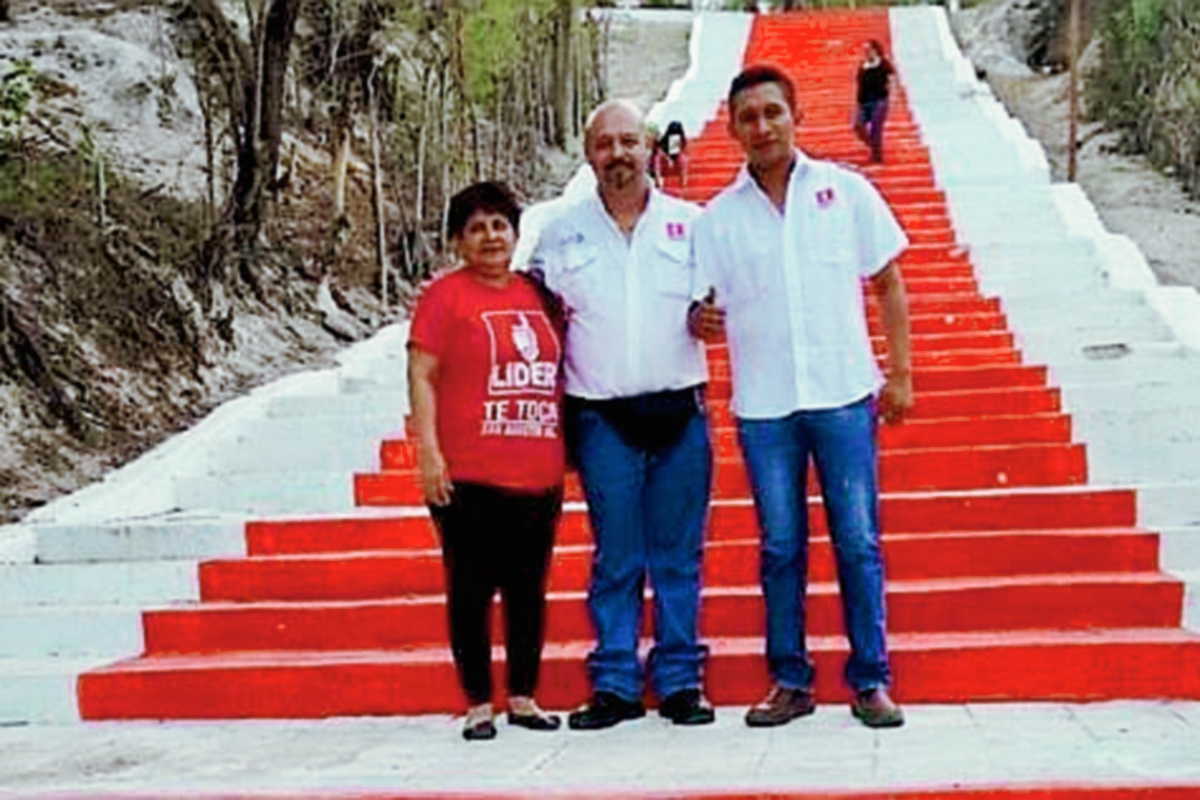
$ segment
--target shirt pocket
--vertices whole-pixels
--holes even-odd
[[[732,305],[742,305],[754,302],[767,292],[767,272],[775,260],[781,257],[777,249],[763,242],[749,242],[740,258],[732,258],[733,269],[729,271],[727,279],[729,295],[725,300]],[[716,305],[725,305],[719,296]]]
[[[655,259],[656,286],[659,293],[674,298],[690,301],[692,293],[693,270],[690,255],[690,242],[686,241],[662,241],[656,246]]]
[[[594,294],[601,289],[596,285],[599,259],[599,249],[594,245],[582,243],[569,245],[564,252],[563,270],[560,288],[560,293],[568,311],[577,312],[586,310],[590,304],[595,303]]]
[[[819,234],[812,236],[810,240],[811,251],[808,255],[808,260],[822,270],[832,270],[857,275],[859,270],[859,258],[857,244],[857,237],[852,218],[848,213],[831,213],[817,216],[820,221]]]

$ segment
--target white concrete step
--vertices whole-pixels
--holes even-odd
[[[240,474],[206,475],[181,475],[174,478],[174,489],[177,506],[187,509],[208,509],[252,515],[301,514],[348,511],[354,508],[353,493],[353,476],[345,471],[307,471],[303,472],[251,472]]]
[[[377,469],[379,443],[390,435],[402,435],[402,428],[394,414],[381,416],[331,415],[312,418],[294,416],[264,419],[232,440],[214,448],[208,463],[208,474],[239,474],[255,472],[273,472],[277,473],[333,471],[350,472]]]
[[[1200,482],[1160,482],[1154,483],[1148,482],[1137,487],[1138,523],[1148,528],[1161,530],[1165,529],[1200,526]]]
[[[101,605],[97,606],[63,606],[7,607],[0,609],[0,659],[55,657],[105,657],[114,659],[136,655],[144,650],[141,608],[122,605]]]
[[[1130,356],[1114,358],[1102,355],[1095,358],[1082,357],[1072,353],[1069,361],[1066,354],[1050,363],[1052,382],[1067,387],[1101,384],[1123,384],[1136,385],[1151,381],[1158,381],[1171,384],[1189,384],[1194,387],[1200,379],[1200,368],[1196,358],[1142,357],[1137,349],[1133,349]],[[1175,407],[1181,412],[1193,412],[1200,404],[1200,395],[1190,403]],[[1096,339],[1097,343],[1090,352],[1103,353],[1110,347],[1119,347],[1119,345],[1103,345],[1104,339]],[[1195,417],[1176,417],[1172,422],[1178,425]]]
[[[1073,241],[1076,247],[1067,249],[1067,255],[1092,250],[1091,239],[1081,236],[1072,238],[1054,208],[1048,201],[1044,203],[1035,202],[1031,196],[1027,205],[1021,200],[1009,200],[1007,204],[998,204],[990,209],[984,203],[977,206],[957,201],[958,190],[947,187],[946,193],[950,208],[950,215],[961,238],[975,247],[994,244],[1010,247],[1023,244],[1048,247]],[[1050,258],[1052,254],[1048,252],[1045,257]]]
[[[0,725],[7,726],[22,724],[62,724],[80,722],[76,689],[78,677],[83,672],[104,666],[112,662],[112,658],[83,657],[65,658],[0,659]]]
[[[1193,631],[1200,632],[1200,570],[1171,572],[1185,584],[1185,593],[1183,607],[1183,627]]]
[[[1133,413],[1161,411],[1183,415],[1189,413],[1197,401],[1196,384],[1189,379],[1175,380],[1168,372],[1152,379],[1134,383],[1124,382],[1100,382],[1067,386],[1063,387],[1063,398],[1065,410],[1070,414],[1101,413],[1110,410],[1128,410]],[[1187,417],[1179,420],[1184,425],[1191,425]]]
[[[1016,344],[1031,363],[1048,363],[1052,366],[1059,357],[1069,363],[1078,363],[1099,355],[1100,359],[1123,348],[1136,348],[1148,345],[1172,343],[1171,330],[1164,324],[1142,323],[1138,320],[1121,321],[1125,324],[1099,325],[1090,326],[1085,323],[1064,324],[1056,330],[1052,325],[1031,327],[1014,324]],[[1120,383],[1119,373],[1115,371],[1113,381]]]
[[[1200,481],[1200,443],[1157,443],[1152,447],[1147,447],[1148,438],[1133,443],[1123,437],[1108,440],[1100,434],[1092,433],[1090,438],[1086,438],[1089,483],[1118,487],[1136,485],[1147,481],[1168,480]]]
[[[350,394],[333,393],[325,394],[305,394],[276,397],[269,402],[266,413],[269,418],[301,417],[310,419],[333,416],[391,417],[398,428],[409,410],[407,393],[403,391],[388,390]]]
[[[193,561],[175,561],[63,564],[0,564],[0,608],[14,608],[43,605],[115,605],[138,606],[199,599],[198,565]]]
[[[1156,529],[1161,538],[1160,565],[1163,569],[1173,572],[1194,572],[1200,575],[1200,525],[1165,527]]]
[[[100,562],[186,560],[194,561],[223,557],[240,557],[246,554],[243,515],[211,515],[206,518],[188,518],[182,515],[155,520],[141,520],[124,523],[58,525],[50,524],[29,526],[36,542],[37,560],[43,564],[83,562]]]

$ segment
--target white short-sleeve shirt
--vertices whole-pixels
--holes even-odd
[[[626,237],[611,218],[597,192],[570,206],[546,225],[526,268],[542,272],[547,288],[562,298],[568,315],[565,355],[566,393],[588,399],[607,399],[694,386],[708,380],[702,344],[687,331],[687,312],[694,289],[695,265],[692,253],[692,231],[700,207],[651,190],[649,200],[630,237]]]
[[[880,194],[862,175],[829,162],[814,160],[797,151],[783,213],[774,205],[744,166],[737,179],[712,201],[697,224],[695,247],[698,264],[696,300],[711,287],[717,290],[717,304],[725,308],[733,381],[734,411],[740,417],[750,419],[778,418],[797,411],[842,407],[878,390],[882,380],[870,346],[862,294],[862,279],[880,272],[908,246],[907,238]]]

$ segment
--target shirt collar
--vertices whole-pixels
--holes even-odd
[[[801,179],[807,171],[814,160],[798,148],[794,148],[795,166],[788,181],[795,181]],[[732,186],[735,191],[742,191],[749,187],[761,192],[760,187],[749,170],[748,165],[744,163],[741,168]]]
[[[647,203],[639,220],[651,217],[656,214],[664,201],[661,191],[650,185]],[[597,187],[595,191],[590,193],[587,201],[592,207],[595,213],[616,227],[616,223],[609,214]]]

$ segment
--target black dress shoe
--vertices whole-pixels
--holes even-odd
[[[690,688],[675,692],[664,699],[659,708],[659,715],[668,719],[676,725],[701,725],[713,723],[715,719],[715,711],[703,697],[699,689],[695,688]]]
[[[554,731],[561,727],[561,717],[554,714],[537,713],[519,714],[509,711],[507,715],[508,724],[536,731]]]
[[[597,730],[611,727],[623,721],[639,718],[645,716],[645,708],[640,701],[627,701],[613,693],[605,691],[596,691],[588,704],[570,714],[568,718],[569,728],[576,730]]]
[[[483,719],[473,724],[465,726],[462,733],[464,739],[471,741],[490,740],[496,738],[497,732],[493,719]]]

